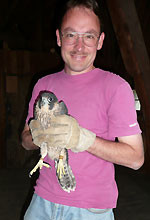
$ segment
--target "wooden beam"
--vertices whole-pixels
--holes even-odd
[[[143,134],[145,138],[145,163],[149,170],[150,168],[150,65],[149,58],[142,33],[140,24],[136,10],[134,0],[128,0],[124,1],[120,0],[107,0],[107,4],[108,8],[116,35],[120,48],[120,49],[125,66],[129,74],[131,74],[134,79],[135,87],[139,98],[142,105],[142,110],[144,122],[143,123]]]
[[[6,83],[4,69],[3,55],[4,54],[0,53],[0,168],[2,168],[6,167],[6,88]]]

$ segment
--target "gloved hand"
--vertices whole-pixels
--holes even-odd
[[[44,141],[45,143],[44,130],[41,125],[40,122],[41,121],[35,120],[34,119],[30,121],[29,126],[32,137],[33,143],[36,145],[40,147],[40,146]]]
[[[32,120],[29,125],[32,135],[34,144],[40,146],[42,142],[46,142],[47,143],[49,147],[57,147],[70,149],[74,152],[81,152],[88,149],[94,142],[96,137],[96,135],[92,132],[79,126],[78,122],[72,117],[67,115],[61,115],[52,118],[50,123],[50,127],[46,129],[43,129],[37,122],[37,120]]]

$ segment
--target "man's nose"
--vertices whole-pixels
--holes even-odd
[[[75,46],[76,50],[81,51],[84,47],[84,41],[83,36],[78,36],[76,40]]]

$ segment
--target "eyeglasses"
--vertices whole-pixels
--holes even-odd
[[[82,36],[83,42],[84,44],[89,47],[93,47],[97,45],[99,37],[92,33],[85,33],[75,32],[68,31],[61,33],[62,39],[63,37],[64,43],[65,43],[69,45],[71,45],[76,44],[76,43],[80,36],[81,38]]]

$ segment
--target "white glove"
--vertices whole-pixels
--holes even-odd
[[[78,123],[73,117],[66,115],[61,115],[52,118],[49,126],[47,129],[43,129],[40,124],[38,120],[32,120],[29,125],[33,139],[34,145],[35,143],[38,147],[39,146],[44,142],[50,147],[65,148],[70,149],[74,152],[81,152],[86,150],[94,143],[96,136],[94,133],[84,128],[80,127]]]

